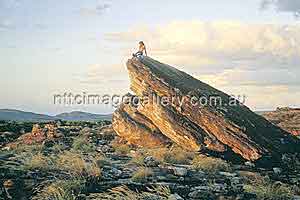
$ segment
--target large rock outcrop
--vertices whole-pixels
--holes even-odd
[[[128,60],[127,66],[131,83],[131,89],[137,96],[128,95],[128,102],[123,104],[115,112],[113,116],[113,127],[117,134],[132,143],[143,146],[149,146],[164,145],[170,141],[179,145],[189,150],[197,151],[201,150],[218,154],[231,156],[236,155],[247,160],[255,161],[263,157],[275,157],[279,158],[283,153],[299,151],[299,140],[255,113],[225,93],[214,88],[173,67],[159,62],[149,57],[145,57],[142,59],[133,58]]]

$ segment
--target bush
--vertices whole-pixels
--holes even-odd
[[[91,176],[95,176],[97,177],[101,175],[101,169],[98,167],[96,158],[88,161],[85,161],[81,155],[80,154],[68,151],[66,151],[59,155],[58,159],[56,161],[56,165],[58,169],[64,170],[72,174],[77,175],[82,175],[82,176],[86,175]]]
[[[144,165],[144,160],[146,157],[147,156],[145,152],[141,150],[137,151],[133,154],[129,155],[133,157],[132,158],[130,162],[130,163],[140,166],[144,166],[145,164]]]
[[[79,151],[87,153],[94,152],[95,152],[95,146],[88,141],[87,137],[83,136],[80,136],[75,138],[72,145],[72,149],[76,150],[74,151]]]
[[[145,157],[150,156],[151,156],[160,163],[166,163],[164,162],[175,164],[189,164],[193,158],[195,154],[192,152],[187,151],[177,146],[173,146],[172,148],[164,148],[166,147],[158,148],[147,148],[139,149],[135,155],[133,157],[132,162],[141,166],[145,164],[143,162]]]
[[[173,146],[171,149],[166,151],[164,155],[164,161],[169,163],[178,164],[190,164],[191,161],[195,155],[194,152],[190,152],[183,149],[177,146]]]
[[[140,168],[137,172],[136,171],[133,175],[131,179],[133,180],[131,181],[138,182],[146,182],[150,176],[151,177],[153,175],[153,171],[149,168],[145,168],[144,167]]]
[[[214,173],[220,171],[229,171],[230,169],[230,168],[229,164],[224,161],[223,160],[218,158],[214,158],[202,155],[195,156],[192,162],[192,165],[194,169],[201,170],[210,173]]]
[[[273,200],[288,200],[292,199],[293,195],[293,189],[287,185],[280,182],[271,183],[269,180],[265,180],[265,181],[257,183],[253,182],[253,183],[249,185],[245,185],[244,188],[246,192],[252,193],[256,194],[256,195],[258,199]]]
[[[241,171],[238,173],[240,177],[242,177],[243,182],[247,184],[251,184],[253,183],[260,184],[264,182],[264,177],[259,174],[259,173],[247,171]]]
[[[58,154],[62,152],[68,148],[67,146],[62,143],[56,143],[58,144],[54,144],[51,148],[52,153]]]
[[[24,168],[27,170],[39,170],[46,171],[50,170],[54,168],[53,164],[53,160],[52,162],[51,158],[45,156],[40,153],[39,153],[35,155],[32,155],[26,160],[24,164]]]
[[[83,188],[84,184],[84,180],[82,179],[72,179],[70,180],[58,180],[46,186],[41,190],[39,190],[37,195],[33,197],[33,200],[75,200],[78,195],[77,195]]]
[[[34,154],[42,152],[44,149],[44,145],[40,144],[34,144],[30,145],[24,144],[17,144],[17,145],[12,151],[17,154],[25,152]]]
[[[115,152],[122,155],[126,155],[129,154],[129,153],[131,149],[129,146],[130,145],[125,144],[120,141],[116,140],[113,140],[111,143],[112,147],[114,148]]]

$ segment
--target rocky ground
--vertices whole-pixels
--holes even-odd
[[[103,199],[147,199],[151,200],[168,199],[178,200],[183,199],[300,199],[299,195],[300,177],[299,164],[296,157],[284,157],[286,164],[283,168],[259,168],[250,162],[242,163],[232,163],[195,152],[190,152],[175,145],[153,148],[141,148],[128,144],[115,134],[108,122],[71,124],[61,122],[57,123],[34,125],[32,131],[24,134],[17,139],[4,143],[0,155],[0,178],[1,182],[0,199],[88,199],[92,200]]]
[[[294,135],[300,137],[300,109],[295,108],[291,108],[285,107],[287,108],[277,108],[276,111],[265,112],[262,114],[264,117],[278,126]]]

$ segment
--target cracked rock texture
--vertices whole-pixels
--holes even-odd
[[[125,139],[130,143],[140,146],[152,147],[174,143],[186,149],[194,151],[205,151],[231,159],[238,157],[245,160],[257,161],[265,158],[280,159],[284,153],[293,152],[300,152],[299,139],[289,134],[285,131],[253,112],[247,107],[225,93],[206,84],[184,72],[166,64],[161,63],[149,57],[145,57],[141,59],[134,58],[127,60],[127,67],[131,83],[130,88],[136,95],[126,95],[130,101],[123,103],[115,112],[113,116],[113,127],[117,134]]]

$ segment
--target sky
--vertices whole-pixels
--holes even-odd
[[[59,0],[0,0],[0,108],[9,108],[41,113],[54,114],[76,110],[98,113],[111,113],[115,108],[111,105],[62,105],[54,104],[54,95],[68,93],[76,94],[123,95],[129,91],[129,80],[125,65],[126,61],[137,48],[138,41],[143,40],[146,44],[150,57],[174,66],[215,87],[232,95],[246,95],[245,104],[254,110],[269,110],[281,106],[299,107],[300,90],[300,18],[300,0],[246,0],[242,1],[236,0],[186,0],[145,1],[103,0]]]

